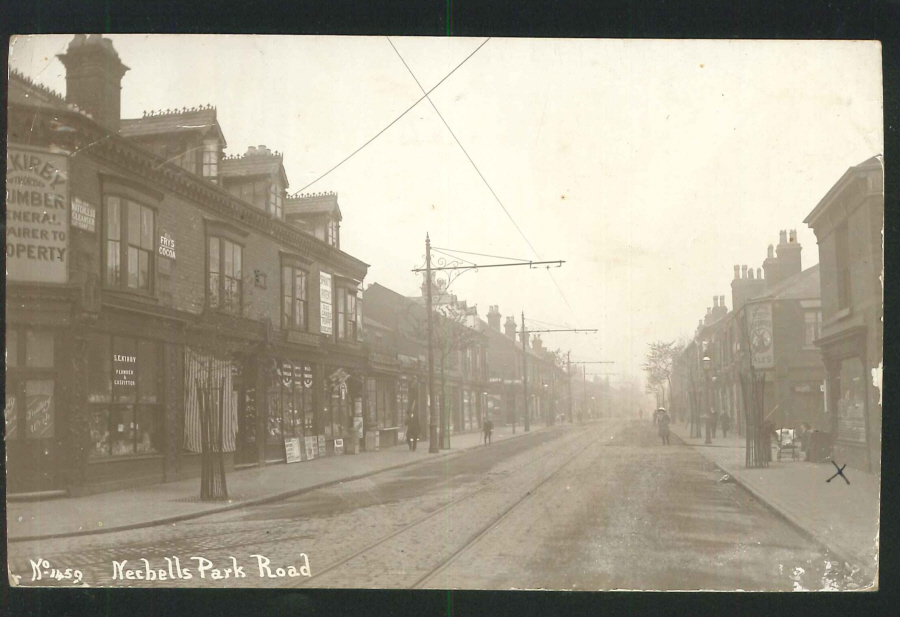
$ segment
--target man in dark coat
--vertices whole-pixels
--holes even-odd
[[[484,443],[487,444],[492,443],[492,437],[493,423],[489,416],[483,421]]]
[[[418,418],[414,410],[410,414],[407,424],[407,440],[409,445],[410,451],[415,451],[420,434],[420,426]]]

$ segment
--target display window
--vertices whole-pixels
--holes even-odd
[[[92,447],[89,456],[97,458],[160,453],[163,449],[163,425],[159,397],[160,359],[159,342],[101,334],[91,334],[88,343],[88,381],[89,425]]]
[[[57,437],[56,416],[57,409],[56,394],[55,338],[53,331],[7,328],[5,403],[4,420],[7,440],[27,440],[52,439]]]

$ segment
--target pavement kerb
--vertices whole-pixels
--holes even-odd
[[[18,543],[98,535],[176,523],[253,506],[284,500],[304,493],[373,476],[382,473],[396,470],[433,460],[458,455],[481,446],[482,444],[456,450],[441,451],[436,455],[333,480],[297,489],[293,489],[235,503],[221,506],[216,506],[195,512],[134,523],[98,529],[16,537],[7,537],[7,543]],[[505,441],[531,434],[561,425],[534,427],[530,432],[524,432],[507,436]]]
[[[786,508],[775,505],[776,500],[765,496],[749,482],[740,478],[740,474],[736,474],[733,470],[727,468],[714,459],[705,455],[698,446],[686,443],[676,433],[670,433],[683,445],[699,451],[705,458],[721,471],[727,474],[741,487],[749,493],[761,504],[774,514],[788,523],[800,533],[827,551],[833,554],[842,561],[857,567],[865,574],[873,577],[873,582],[877,586],[877,571],[874,572],[860,561],[858,557],[849,555],[846,550],[835,545],[817,533],[811,530],[795,515],[790,512]]]

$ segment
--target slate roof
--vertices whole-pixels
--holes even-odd
[[[253,154],[240,157],[225,158],[221,160],[219,166],[219,175],[230,178],[237,177],[241,177],[268,176],[280,173],[282,169],[282,159],[280,155],[261,155]]]
[[[35,82],[23,74],[15,70],[10,70],[9,77],[8,102],[12,104],[22,104],[63,109],[69,109],[63,96],[48,88]]]
[[[225,146],[225,140],[217,121],[216,108],[209,106],[205,107],[179,110],[148,114],[141,118],[131,119],[122,119],[120,123],[120,134],[126,137],[133,138],[161,135],[166,135],[190,132],[198,132],[202,134],[214,130]]]
[[[295,215],[337,214],[338,220],[343,220],[337,199],[337,193],[333,192],[326,192],[324,193],[314,193],[289,196],[285,202],[285,215]]]
[[[819,264],[815,265],[783,281],[765,293],[750,300],[767,298],[778,300],[807,299],[821,298]]]

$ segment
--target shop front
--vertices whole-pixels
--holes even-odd
[[[866,329],[864,326],[847,330],[832,338],[819,341],[824,353],[827,373],[826,390],[827,410],[832,438],[834,459],[846,462],[852,467],[873,473],[880,473],[880,426],[877,421],[880,416],[880,394],[871,377],[873,366],[867,361],[866,348]]]

